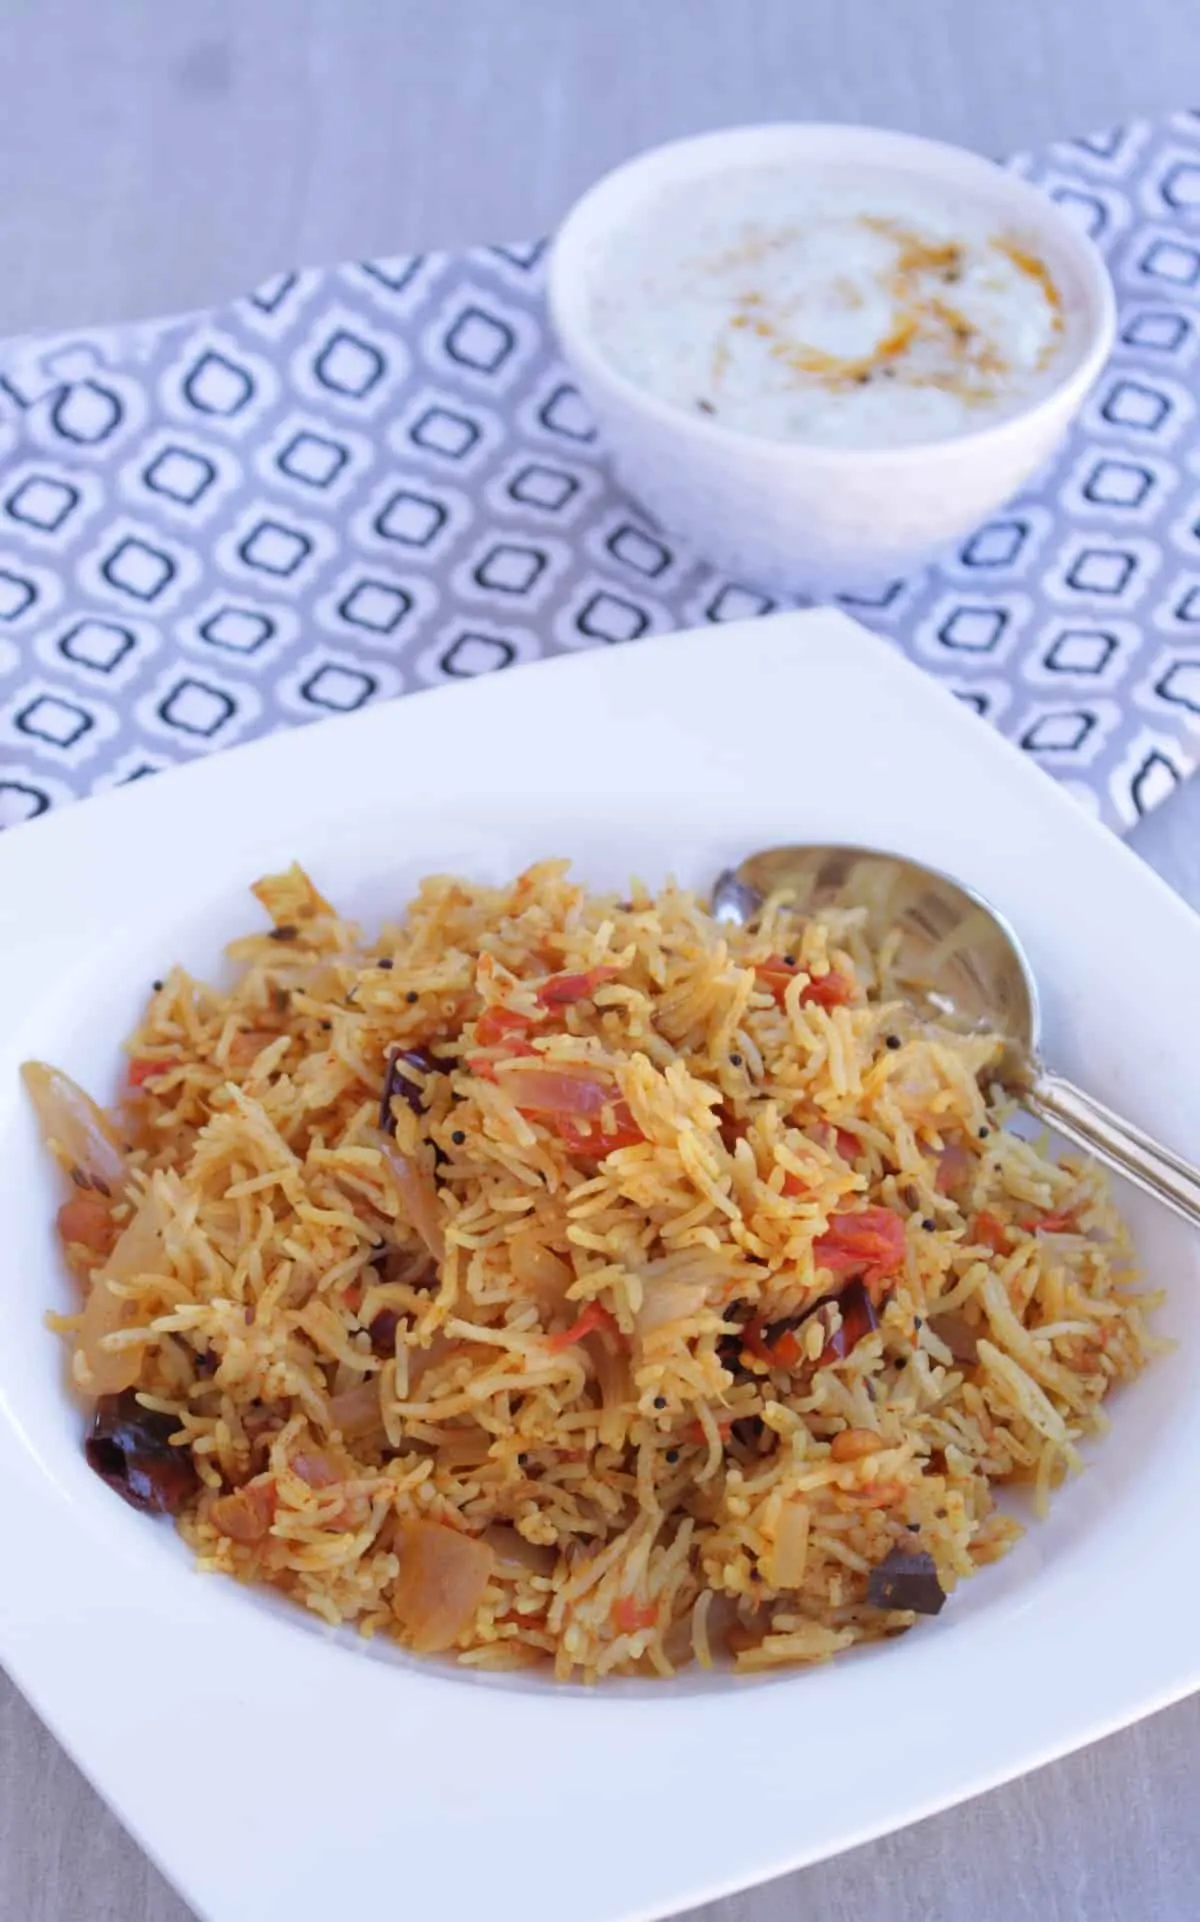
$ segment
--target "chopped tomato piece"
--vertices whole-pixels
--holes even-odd
[[[557,1119],[558,1132],[569,1152],[602,1158],[618,1149],[641,1144],[646,1139],[625,1100],[619,1099],[611,1103],[612,1126],[586,1132],[570,1115],[560,1115]]]
[[[683,1437],[686,1441],[694,1443],[706,1443],[708,1439],[708,1430],[698,1417],[689,1424],[683,1432]],[[732,1432],[733,1424],[733,1417],[719,1417],[714,1424],[722,1441],[727,1440]]]
[[[782,1192],[789,1197],[797,1197],[809,1193],[809,1185],[803,1178],[790,1171],[786,1171],[784,1177]]]
[[[484,1010],[476,1022],[476,1038],[481,1046],[488,1047],[525,1033],[535,1022],[536,1017],[504,1006],[496,1006]]]
[[[859,1274],[870,1285],[891,1276],[903,1263],[906,1251],[906,1237],[903,1221],[888,1208],[874,1207],[831,1215],[826,1233],[815,1240],[814,1253],[817,1263],[837,1275]]]
[[[857,1136],[847,1130],[839,1128],[835,1130],[835,1144],[838,1155],[847,1162],[853,1162],[859,1153],[861,1145]]]
[[[840,971],[831,969],[824,976],[812,976],[800,993],[803,1004],[830,1008],[847,1004],[853,997],[854,983]],[[782,1005],[790,982],[803,970],[796,964],[779,955],[773,955],[756,965],[755,972],[760,984],[771,993],[778,1004]]]
[[[178,1065],[176,1061],[169,1059],[158,1059],[143,1057],[136,1057],[129,1063],[128,1082],[132,1088],[140,1088],[149,1080],[165,1073]]]
[[[825,1344],[816,1360],[819,1367],[844,1359],[861,1340],[878,1327],[879,1321],[875,1306],[862,1281],[855,1279],[848,1282],[835,1299],[840,1318],[836,1331],[829,1334],[831,1301],[826,1300],[804,1314],[799,1321],[774,1324],[776,1333],[758,1317],[746,1325],[741,1334],[742,1348],[770,1366],[796,1369],[804,1360],[805,1344],[802,1331],[814,1320],[826,1330]]]
[[[657,1609],[652,1603],[640,1604],[631,1596],[621,1596],[614,1603],[612,1613],[614,1624],[619,1632],[627,1634],[655,1626],[657,1618]]]
[[[802,1358],[804,1350],[794,1328],[785,1327],[772,1337],[771,1330],[772,1324],[766,1324],[760,1315],[747,1324],[742,1333],[742,1345],[745,1350],[771,1368],[793,1369]]]
[[[801,993],[801,999],[805,1004],[816,1005],[827,1009],[848,1004],[853,998],[854,984],[847,976],[836,970],[830,969],[825,975],[813,977]]]
[[[615,977],[619,970],[611,966],[598,966],[582,972],[563,972],[551,975],[536,989],[536,997],[544,1013],[535,1015],[501,1005],[485,1009],[476,1022],[476,1038],[481,1045],[490,1046],[524,1034],[541,1020],[546,1012],[573,1004],[590,996],[598,986]]]
[[[779,955],[771,955],[763,962],[756,964],[755,973],[760,985],[773,996],[777,1003],[782,1005],[788,985],[800,970],[796,964]]]
[[[1078,1233],[1078,1220],[1074,1208],[1060,1211],[1051,1211],[1044,1214],[1033,1225],[1036,1230],[1051,1233]]]
[[[592,995],[596,988],[615,977],[620,970],[612,966],[596,966],[582,972],[565,972],[552,975],[537,989],[537,999],[547,1009],[573,1004]]]
[[[1007,1254],[1009,1250],[1009,1232],[1007,1226],[992,1212],[982,1209],[974,1217],[969,1228],[970,1239],[974,1243],[988,1247],[996,1254]]]
[[[603,1330],[620,1340],[620,1331],[614,1316],[601,1303],[594,1301],[586,1306],[576,1321],[568,1328],[546,1338],[548,1347],[554,1352],[561,1352],[569,1346],[581,1341],[589,1334]]]

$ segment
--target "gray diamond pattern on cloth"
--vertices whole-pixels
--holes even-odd
[[[506,669],[556,653],[762,613],[782,603],[718,575],[654,526],[610,479],[588,415],[561,362],[545,315],[541,245],[488,248],[285,274],[214,313],[0,348],[0,827],[229,744],[429,685]],[[1200,761],[1200,443],[1195,426],[1200,304],[1200,115],[1187,112],[1015,161],[1094,236],[1115,276],[1121,312],[1116,353],[1068,440],[1037,483],[938,565],[846,606],[1016,741],[1108,823],[1122,829],[1161,800]]]

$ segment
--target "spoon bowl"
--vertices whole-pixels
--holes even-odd
[[[1040,1059],[1040,1011],[1035,977],[1014,928],[983,896],[954,879],[907,857],[857,846],[799,845],[756,852],[717,878],[711,903],[717,920],[742,925],[752,920],[768,896],[784,891],[801,915],[848,907],[866,910],[868,934],[876,946],[888,935],[897,943],[893,974],[897,991],[924,1022],[959,1032],[989,1032],[1006,1044],[993,1076],[1027,1109],[1200,1227],[1200,1169],[1049,1069]]]

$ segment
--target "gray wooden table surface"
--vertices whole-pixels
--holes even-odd
[[[1200,100],[1200,23],[1195,0],[686,0],[174,0],[0,0],[0,254],[0,335],[165,312],[214,302],[287,265],[544,232],[597,172],[639,146],[711,125],[772,118],[872,119],[1000,152]],[[1200,1913],[1200,1697],[1029,1778],[852,1854],[702,1911],[708,1922],[858,1922],[1193,1922]],[[13,1690],[0,1676],[0,1922],[186,1922],[187,1912]],[[1135,832],[1134,847],[1200,907],[1200,779]],[[705,1816],[719,1817],[719,1766],[704,1771]]]

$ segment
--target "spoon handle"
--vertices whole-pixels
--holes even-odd
[[[1200,1170],[1067,1080],[1041,1069],[1024,1094],[1024,1105],[1074,1143],[1119,1172],[1177,1212],[1194,1226],[1200,1227]]]

